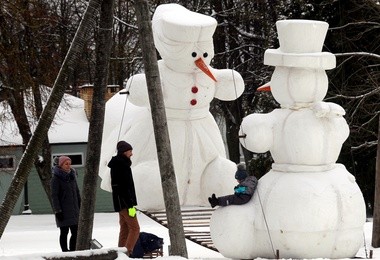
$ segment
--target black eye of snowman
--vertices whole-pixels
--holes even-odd
[[[204,58],[207,58],[208,57],[208,53],[206,51],[203,55]]]
[[[192,58],[193,56],[194,58],[198,55],[197,54],[196,52],[192,52],[191,56],[192,54]]]

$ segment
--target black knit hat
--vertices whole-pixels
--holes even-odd
[[[237,165],[237,170],[235,174],[235,179],[240,181],[245,179],[248,175],[246,169],[246,167],[244,163],[241,163]]]
[[[117,144],[117,149],[118,153],[124,153],[126,151],[131,150],[133,149],[131,145],[128,143],[124,141],[119,141]]]

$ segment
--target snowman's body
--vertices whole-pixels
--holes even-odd
[[[346,258],[353,257],[361,246],[363,227],[365,220],[365,208],[362,194],[353,177],[344,166],[336,163],[342,144],[348,136],[349,132],[348,126],[343,117],[345,111],[336,104],[322,102],[328,84],[324,69],[335,67],[335,58],[325,54],[318,55],[318,49],[304,50],[305,53],[296,53],[298,44],[301,50],[307,45],[316,42],[307,38],[301,31],[307,31],[311,37],[319,37],[319,44],[324,38],[323,32],[327,30],[326,23],[314,21],[295,20],[277,22],[280,39],[280,50],[266,52],[264,63],[277,66],[271,81],[272,94],[282,107],[268,114],[252,114],[243,119],[241,130],[248,136],[240,142],[249,150],[256,152],[270,151],[274,160],[271,170],[260,179],[257,190],[252,200],[246,205],[220,208],[214,212],[211,222],[211,234],[215,245],[225,257],[247,259],[259,257],[270,258],[274,257],[278,249],[281,258]],[[249,239],[236,240],[237,235],[249,232]],[[324,62],[308,63],[306,69],[304,60],[311,58]],[[288,44],[293,48],[291,54],[287,48]]]
[[[275,162],[272,167],[298,167],[319,166],[324,168],[333,167],[340,153],[340,146],[348,136],[349,132],[348,125],[342,116],[324,117],[318,117],[313,109],[305,108],[296,110],[290,109],[276,109],[268,114],[253,114],[246,117],[243,122],[242,127],[245,133],[256,133],[252,135],[248,135],[247,139],[242,141],[243,145],[249,149],[258,152],[265,152],[270,150],[273,158]]]
[[[213,18],[191,12],[180,6],[173,4],[158,6],[153,19],[153,26],[156,46],[163,58],[158,64],[164,101],[178,191],[181,205],[208,206],[207,198],[211,193],[226,194],[230,193],[234,185],[234,174],[236,170],[236,164],[226,158],[226,153],[220,131],[215,120],[209,111],[210,103],[214,98],[225,100],[233,100],[239,97],[244,89],[244,83],[242,77],[235,70],[217,70],[207,66],[211,60],[213,56],[213,48],[212,35],[217,23]],[[138,201],[138,207],[144,210],[163,209],[164,205],[158,161],[146,82],[144,73],[132,76],[127,82],[126,86],[130,93],[128,106],[133,108],[135,115],[129,114],[129,118],[126,122],[120,139],[125,140],[132,144],[133,148],[132,168]],[[192,21],[176,27],[177,19],[170,20],[173,13],[177,16],[184,13],[182,23],[189,14],[200,25],[191,26]],[[207,75],[194,64],[195,60],[201,60],[213,76]],[[102,188],[109,190],[109,176],[107,172],[102,177]],[[103,152],[103,166],[114,150],[108,148],[108,152]],[[199,35],[193,39],[187,39],[189,32],[198,31]],[[111,134],[104,144],[116,143],[115,137]],[[168,35],[164,33],[172,33],[176,29],[178,34]],[[162,29],[170,24],[171,30]],[[112,104],[112,98],[108,103]]]

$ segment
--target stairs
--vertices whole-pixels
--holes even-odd
[[[193,207],[191,208],[182,208],[181,211],[182,218],[185,236],[187,240],[188,239],[198,244],[214,251],[219,252],[214,246],[211,238],[210,231],[210,219],[214,209],[201,207]],[[146,215],[155,221],[168,228],[167,216],[165,211],[156,211],[154,212],[142,212]]]

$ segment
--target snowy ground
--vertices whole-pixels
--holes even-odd
[[[42,256],[54,256],[61,255],[58,239],[59,231],[56,227],[53,215],[20,215],[16,216],[12,216],[0,241],[0,260],[40,260]],[[115,248],[117,244],[118,234],[118,215],[115,213],[95,213],[93,238],[97,239],[103,246],[103,248]],[[167,229],[153,221],[142,213],[139,213],[138,217],[142,231],[155,234],[160,237],[164,238],[165,243],[164,248],[164,258],[168,258],[168,245],[170,241]],[[224,258],[221,254],[198,245],[188,240],[187,245],[188,255],[189,259],[211,259]],[[363,246],[358,253],[357,257],[364,258],[368,257],[370,250],[373,250],[373,258],[380,259],[380,249],[374,249],[370,246],[371,242],[372,228],[372,222],[367,222],[365,226],[365,231],[363,235]],[[174,260],[178,257],[170,257],[170,260]],[[117,259],[127,259],[127,257],[120,257]],[[366,242],[364,247],[364,237]]]
[[[17,216],[12,216],[0,241],[0,259],[24,259],[30,259],[39,255],[50,256],[59,254],[61,250],[58,242],[59,230],[55,224],[54,215],[19,215]],[[118,213],[95,213],[93,237],[103,245],[103,248],[113,248],[117,247],[118,235]],[[168,256],[168,245],[170,242],[168,231],[166,228],[158,224],[140,212],[138,218],[140,225],[141,231],[152,233],[160,237],[164,238],[164,256]],[[221,254],[198,245],[188,240],[187,245],[188,254],[189,258],[224,258]]]

